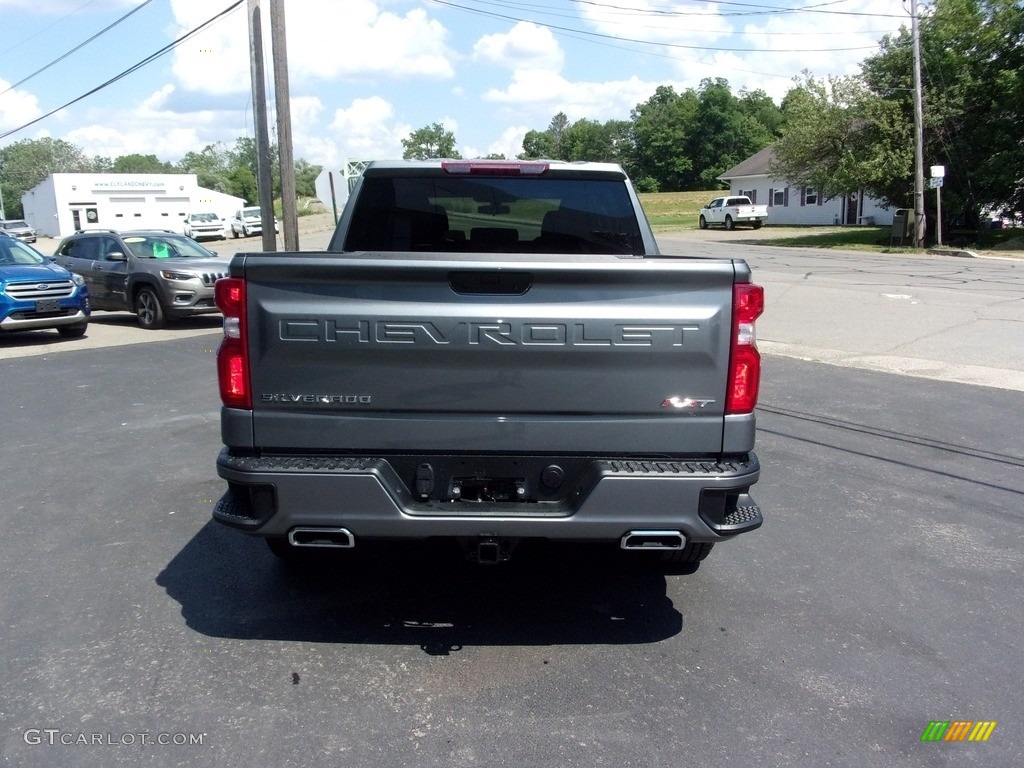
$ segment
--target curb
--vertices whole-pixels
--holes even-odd
[[[956,250],[940,248],[927,249],[928,255],[939,255],[955,257],[970,258],[979,258],[979,254],[975,252],[966,250]]]

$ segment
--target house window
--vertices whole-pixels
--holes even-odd
[[[812,188],[805,188],[804,195],[804,205],[816,205],[818,202],[818,194],[816,189]]]
[[[772,200],[773,206],[785,206],[787,203],[787,198],[786,189],[775,189],[772,193]]]

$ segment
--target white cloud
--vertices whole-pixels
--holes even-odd
[[[172,161],[180,158],[189,151],[204,146],[194,128],[168,128],[164,126],[146,126],[136,125],[129,127],[119,124],[116,128],[106,124],[91,124],[72,130],[67,134],[66,139],[82,148],[87,156],[95,155],[113,158],[129,154],[156,155],[160,160]]]
[[[659,84],[646,82],[634,76],[628,80],[601,82],[572,82],[558,75],[538,70],[521,70],[514,73],[512,81],[506,90],[490,89],[483,96],[488,101],[511,105],[535,118],[540,117],[545,127],[551,117],[559,111],[565,112],[571,121],[585,118],[601,121],[612,119],[627,119],[632,108],[652,95]]]
[[[316,13],[301,13],[287,19],[290,71],[298,79],[317,79],[326,80],[370,74],[387,76],[392,78],[447,79],[455,76],[452,61],[454,55],[447,47],[448,34],[442,23],[430,19],[422,8],[412,9],[403,16],[379,10],[380,3],[363,0],[319,0]]]
[[[189,112],[187,121],[183,121],[180,114],[167,108],[167,103],[176,93],[175,85],[168,84],[155,91],[135,108],[118,110],[92,109],[84,116],[79,127],[68,132],[65,138],[81,147],[88,156],[98,155],[114,158],[127,154],[155,154],[159,159],[174,162],[190,151],[198,150],[207,144],[216,142],[226,131],[235,130],[239,136],[242,129],[226,126],[222,112],[212,110],[200,110]]]
[[[246,5],[244,2],[238,9],[176,48],[173,54],[173,72],[184,90],[210,94],[224,94],[250,90],[249,41]],[[171,9],[178,27],[173,34],[176,38],[198,26],[214,15],[208,0],[171,0]]]
[[[0,92],[7,91],[0,96],[0,130],[7,130],[19,127],[38,117],[42,114],[37,97],[28,91],[15,89],[9,91],[10,83],[0,78]]]
[[[393,105],[379,97],[354,100],[349,108],[337,110],[330,128],[337,137],[337,145],[343,159],[355,160],[397,158],[402,156],[402,139],[407,138],[412,129],[408,124],[396,122]]]
[[[292,83],[373,75],[394,78],[446,79],[453,77],[452,54],[447,47],[447,30],[438,22],[430,19],[423,9],[416,8],[401,16],[380,10],[379,3],[369,0],[317,0],[315,12],[306,6],[286,16],[289,77]],[[186,90],[217,94],[248,91],[251,82],[247,7],[243,4],[240,8],[177,48],[174,54],[174,73]],[[208,0],[172,0],[172,10],[179,28],[178,35],[199,25],[213,15]],[[273,64],[268,6],[264,3],[263,20],[265,68],[269,78]]]
[[[692,45],[709,45],[732,32],[732,26],[727,18],[723,17],[716,5],[705,3],[677,3],[670,6],[660,2],[656,4],[635,0],[620,0],[612,5],[596,3],[579,5],[581,16],[596,32],[614,37],[618,39]]]
[[[528,22],[519,22],[508,33],[487,35],[479,39],[473,47],[473,59],[514,70],[525,69],[538,69],[559,72],[564,64],[564,53],[550,30]]]
[[[496,154],[501,154],[510,159],[516,158],[523,150],[523,139],[528,131],[537,129],[519,125],[507,127],[502,133],[499,139],[490,144],[485,155]]]

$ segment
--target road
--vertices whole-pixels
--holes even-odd
[[[767,241],[735,241],[751,234],[708,230],[718,238],[699,232],[658,236],[664,253],[701,256],[743,256],[752,267],[755,281],[765,286],[767,309],[758,324],[759,346],[764,352],[859,368],[1024,391],[1024,293],[1024,259],[964,258],[928,255],[883,254],[772,247]]]
[[[607,568],[607,563],[563,550],[526,554],[507,568],[473,569],[442,553],[413,547],[385,559],[328,560],[296,574],[283,570],[261,543],[210,523],[211,504],[223,488],[212,467],[220,441],[212,351],[218,340],[215,320],[130,344],[87,348],[65,343],[0,361],[7,397],[4,403],[4,536],[0,543],[0,680],[0,756],[10,766],[530,766],[761,766],[998,767],[1024,764],[1021,678],[1024,452],[1020,391],[766,355],[757,444],[765,472],[755,494],[767,514],[763,529],[717,548],[698,573],[681,577]],[[942,317],[959,286],[942,288],[934,262],[900,263],[871,277],[866,271],[813,269],[807,281],[854,305],[904,282],[927,299],[918,305]],[[814,290],[789,299],[773,285],[790,281],[799,295],[807,267],[770,249],[748,253],[778,312],[813,303]],[[986,743],[921,743],[924,729],[934,720],[998,721]],[[980,313],[1003,283],[986,272],[970,299]],[[849,326],[837,321],[819,348],[845,351]],[[135,337],[125,315],[116,330]],[[852,311],[832,301],[833,316]],[[780,332],[764,323],[761,338]]]

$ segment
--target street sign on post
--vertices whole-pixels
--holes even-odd
[[[938,246],[942,246],[942,226],[941,203],[941,189],[943,182],[946,168],[942,165],[933,165],[930,169],[931,176],[930,180],[930,186],[936,190],[937,199],[936,220],[936,230],[937,238],[936,242]]]

